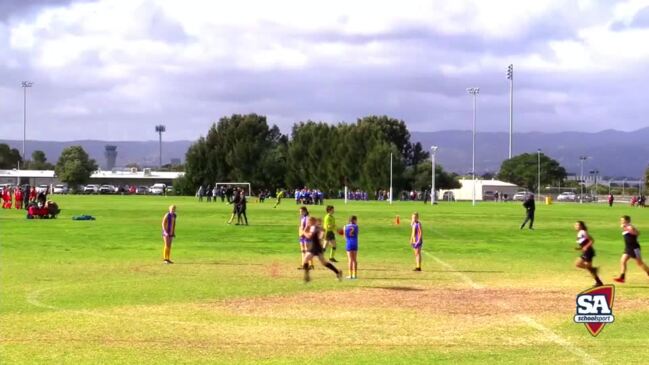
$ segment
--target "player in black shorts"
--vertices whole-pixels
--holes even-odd
[[[588,233],[586,225],[583,221],[577,221],[574,226],[574,227],[577,232],[577,242],[579,246],[575,249],[581,251],[581,255],[576,259],[575,266],[586,270],[591,274],[596,281],[595,287],[604,285],[598,276],[598,268],[592,266],[592,262],[595,255],[595,251],[593,247],[594,241],[592,237]]]
[[[315,257],[319,258],[320,263],[335,273],[338,279],[342,281],[342,271],[336,268],[332,263],[327,261],[324,257],[324,249],[322,245],[322,230],[321,223],[314,217],[309,217],[308,226],[305,231],[305,235],[309,242],[307,252],[303,259],[304,281],[309,283],[310,279],[310,269],[309,262]]]
[[[639,231],[632,225],[630,216],[625,215],[620,218],[620,224],[625,243],[625,250],[621,258],[621,275],[613,280],[619,283],[625,283],[625,275],[627,267],[627,263],[631,258],[635,259],[639,267],[645,271],[649,276],[649,268],[643,261],[641,255],[640,246],[638,241]]]

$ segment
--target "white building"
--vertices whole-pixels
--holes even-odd
[[[155,183],[164,183],[171,186],[174,180],[184,175],[184,172],[173,172],[153,171],[150,169],[146,168],[139,171],[134,169],[121,171],[120,170],[104,171],[100,170],[96,171],[92,174],[88,183],[101,185],[105,184],[109,184],[117,186],[128,185],[144,185],[149,186]],[[33,186],[43,184],[47,185],[59,183],[53,170],[0,170],[0,184],[29,184]]]
[[[514,184],[496,180],[489,180],[475,179],[475,199],[480,201],[483,200],[494,200],[494,195],[497,192],[501,200],[506,193],[510,200],[515,193],[523,189]],[[448,190],[440,190],[439,195],[440,199],[442,199],[450,194],[445,192],[451,192],[455,200],[473,200],[473,179],[460,179],[461,188]]]

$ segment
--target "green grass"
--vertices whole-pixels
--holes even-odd
[[[443,364],[499,363],[504,364],[578,364],[588,362],[642,364],[649,358],[649,279],[630,261],[627,284],[616,286],[615,320],[595,339],[580,325],[573,323],[575,295],[593,284],[586,272],[574,268],[574,220],[585,220],[596,241],[596,261],[606,282],[618,273],[618,262],[623,245],[618,226],[619,215],[630,214],[641,231],[649,231],[649,210],[620,206],[561,204],[537,207],[536,231],[518,230],[524,212],[519,203],[482,203],[475,207],[465,203],[443,203],[434,207],[420,203],[398,202],[391,206],[377,202],[343,203],[335,200],[337,221],[340,226],[351,213],[360,217],[359,280],[337,282],[332,273],[318,266],[311,283],[302,283],[297,240],[298,208],[289,198],[274,210],[271,202],[249,204],[250,227],[226,225],[231,207],[222,203],[199,203],[187,197],[109,196],[56,196],[63,212],[57,220],[26,220],[22,211],[0,210],[0,359],[4,364],[160,364],[180,363]],[[161,265],[160,219],[171,202],[178,205],[177,235],[172,252],[173,265]],[[410,213],[419,210],[424,230],[424,272],[412,273],[414,261],[408,242]],[[93,214],[97,221],[71,221],[71,215]],[[338,267],[346,268],[344,245],[339,242]],[[313,216],[323,216],[324,207],[310,207]],[[394,225],[395,215],[401,216],[402,225]]]

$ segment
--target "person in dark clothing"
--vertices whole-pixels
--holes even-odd
[[[28,210],[29,206],[30,198],[30,187],[31,186],[27,185],[23,193],[23,206],[25,210]]]
[[[307,252],[303,259],[304,281],[307,282],[311,281],[310,272],[311,268],[309,263],[315,258],[317,258],[323,266],[334,272],[339,281],[342,280],[343,273],[330,262],[324,258],[324,249],[322,245],[322,237],[323,231],[321,223],[313,217],[309,217],[308,221],[308,225],[305,231],[305,236],[308,240],[308,245]]]
[[[613,194],[609,194],[608,199],[609,208],[610,207],[612,207],[614,202],[614,198]]]
[[[247,214],[246,216],[247,203],[246,199],[245,194],[242,190],[240,193],[240,197],[239,202],[237,206],[237,225],[243,225],[245,220],[245,225],[248,225]]]
[[[205,195],[208,203],[212,201],[212,197],[213,191],[211,185],[208,185],[205,192]]]
[[[535,199],[533,194],[530,194],[523,204],[526,210],[526,217],[523,223],[521,224],[520,229],[523,229],[529,220],[529,229],[533,229],[535,210]]]
[[[234,195],[232,199],[232,200],[228,203],[233,205],[233,209],[232,214],[230,218],[227,223],[231,224],[236,214],[238,217],[241,196],[237,190],[236,189],[233,193]]]

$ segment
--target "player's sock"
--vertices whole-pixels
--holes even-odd
[[[336,247],[334,246],[331,247],[330,256],[329,258],[330,260],[336,258],[334,257],[335,255]]]
[[[625,273],[621,273],[619,277],[620,279],[624,280],[625,278]]]
[[[328,262],[325,265],[326,267],[337,274],[338,274],[339,271],[332,263]]]

